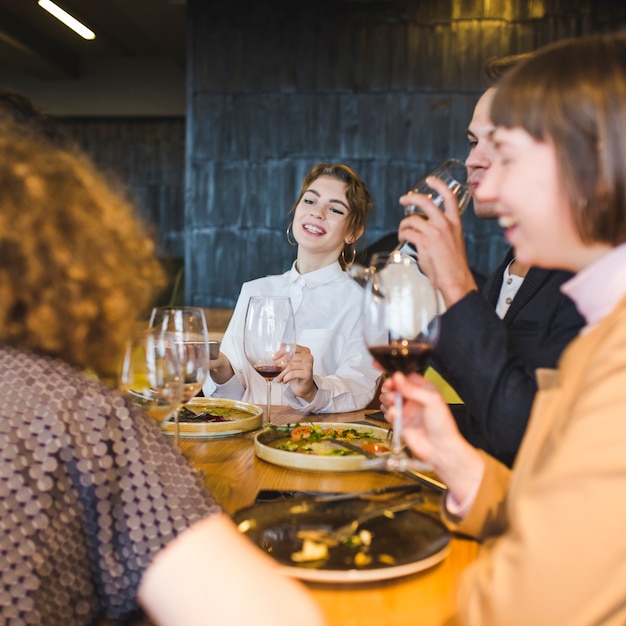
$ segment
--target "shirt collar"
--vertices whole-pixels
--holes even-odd
[[[304,274],[300,274],[296,268],[296,262],[294,262],[289,272],[289,277],[291,284],[301,280],[310,288],[314,288],[323,285],[334,282],[338,277],[344,274],[344,271],[338,261],[320,269]]]
[[[573,300],[580,313],[585,319],[588,325],[595,325],[608,315],[626,295],[626,242],[619,245],[579,272],[572,278],[561,286],[561,291]]]

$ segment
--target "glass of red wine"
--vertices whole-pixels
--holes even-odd
[[[265,419],[266,425],[271,423],[271,384],[275,377],[282,372],[295,353],[296,345],[295,323],[293,311],[289,297],[275,296],[252,296],[249,301],[246,314],[244,329],[244,352],[249,364],[267,381],[267,405]]]
[[[414,257],[397,250],[389,254],[373,255],[370,266],[371,270],[364,294],[363,326],[365,341],[369,351],[388,376],[399,370],[404,373],[423,373],[427,365],[427,360],[439,337],[439,299],[436,291],[426,276],[420,272]],[[419,460],[409,457],[405,452],[402,437],[402,396],[398,392],[395,397],[395,412],[392,428],[391,453],[379,461],[389,471],[420,470],[429,469]]]

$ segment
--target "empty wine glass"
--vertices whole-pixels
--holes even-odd
[[[135,332],[127,342],[122,363],[118,386],[127,399],[141,408],[152,418],[161,423],[175,411],[182,399],[182,379],[178,355],[171,336],[157,331],[144,330]]]
[[[471,196],[467,182],[467,169],[464,163],[459,160],[451,158],[446,160],[426,175],[410,189],[408,193],[418,193],[428,196],[436,206],[443,210],[443,197],[426,183],[427,179],[432,176],[445,182],[456,198],[459,212],[461,215],[468,206]],[[372,268],[356,263],[350,266],[347,271],[351,278],[364,287],[367,283]],[[405,209],[405,216],[414,214],[426,217],[422,210],[415,205],[408,205]],[[391,259],[392,253],[409,247],[404,242],[400,242],[389,254]]]
[[[252,296],[249,301],[246,314],[244,330],[244,351],[249,364],[267,381],[267,402],[265,420],[265,424],[271,424],[271,384],[273,380],[285,367],[295,352],[296,342],[294,317],[290,299],[286,297],[274,296]]]
[[[433,177],[441,180],[445,183],[456,198],[459,213],[463,214],[469,203],[471,196],[467,182],[467,169],[464,163],[459,160],[451,158],[446,160],[425,176],[409,190],[409,193],[416,193],[428,196],[437,207],[443,210],[443,197],[426,182],[429,177]],[[408,205],[405,209],[405,215],[417,214],[425,218],[425,215],[421,209],[414,205]]]
[[[422,373],[426,367],[427,358],[435,346],[439,336],[439,302],[436,291],[426,276],[420,272],[414,258],[396,251],[389,254],[374,255],[370,265],[372,269],[365,290],[363,304],[363,325],[365,342],[370,353],[389,376],[397,370],[407,374],[414,372]],[[406,455],[402,439],[402,395],[395,393],[395,414],[392,426],[391,452],[388,456],[366,462],[370,467],[382,467],[390,471],[418,470],[431,469],[423,463]]]
[[[196,396],[201,389],[209,373],[209,336],[204,311],[198,307],[155,307],[152,311],[149,326],[171,336],[176,348],[180,365],[183,384],[182,401],[183,405]],[[179,439],[178,409],[174,415],[175,426],[174,431],[176,444]]]

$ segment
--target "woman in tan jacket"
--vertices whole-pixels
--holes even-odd
[[[391,396],[398,391],[404,395],[405,440],[415,454],[431,464],[448,486],[444,515],[453,528],[485,541],[479,557],[463,576],[456,619],[460,623],[484,626],[626,624],[626,364],[626,35],[598,35],[552,44],[508,74],[495,97],[491,112],[496,128],[492,137],[498,157],[480,187],[481,202],[497,202],[500,222],[521,263],[571,271],[577,274],[562,287],[585,318],[586,326],[565,351],[556,370],[538,370],[539,389],[522,447],[512,471],[464,441],[438,392],[421,377],[396,374],[384,384],[385,406],[393,406]]]

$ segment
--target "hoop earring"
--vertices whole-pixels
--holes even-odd
[[[297,242],[292,241],[291,237],[293,224],[293,221],[291,221],[288,226],[286,230],[286,235],[288,243],[292,246],[298,246]]]
[[[342,251],[340,256],[343,262],[344,268],[348,268],[355,262],[356,258],[356,247],[353,247],[353,244],[347,244]],[[346,258],[345,253],[346,249],[352,249],[352,258],[348,261]]]

